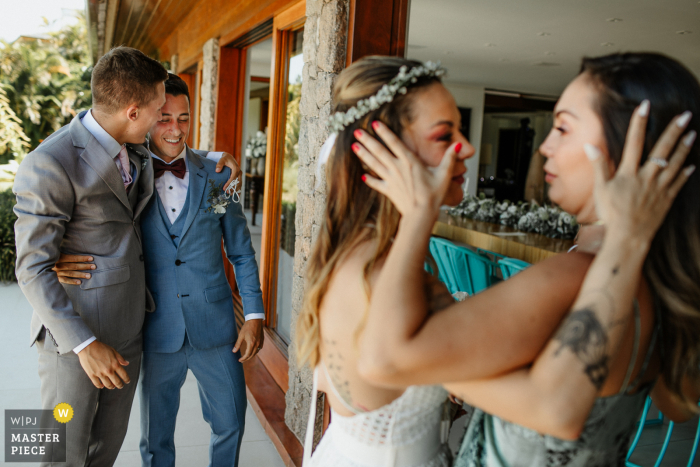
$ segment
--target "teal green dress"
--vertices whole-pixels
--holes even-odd
[[[643,408],[645,401],[653,386],[653,382],[639,386],[639,381],[649,365],[658,332],[657,324],[640,372],[633,384],[628,384],[636,359],[639,344],[640,324],[638,307],[635,306],[636,329],[634,351],[625,381],[619,394],[597,399],[585,424],[581,436],[575,441],[562,440],[548,435],[542,435],[530,429],[506,421],[477,409],[471,419],[455,462],[455,467],[528,467],[533,466],[560,467],[613,467],[624,466],[631,438],[635,431],[635,425]]]

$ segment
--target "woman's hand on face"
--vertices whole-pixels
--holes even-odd
[[[376,133],[386,144],[388,149],[363,130],[355,130],[355,136],[359,142],[353,144],[352,149],[367,167],[376,174],[378,178],[365,174],[362,178],[368,186],[389,198],[403,217],[415,214],[422,216],[437,214],[450,183],[455,159],[461,148],[461,143],[451,144],[438,167],[428,167],[414,154],[406,146],[387,126],[375,120],[372,124]]]
[[[649,111],[649,101],[644,101],[635,111],[631,120],[620,164],[614,176],[611,177],[607,158],[602,157],[599,149],[591,145],[586,145],[585,150],[595,167],[596,175],[594,194],[597,216],[606,226],[606,235],[615,232],[631,240],[636,239],[648,245],[661,225],[675,198],[694,170],[695,166],[682,167],[696,136],[695,131],[688,132],[677,145],[692,115],[688,111],[677,117],[670,123],[653,148],[645,164],[640,166]]]

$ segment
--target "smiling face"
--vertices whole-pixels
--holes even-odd
[[[555,116],[553,128],[540,147],[540,151],[547,159],[544,169],[546,173],[545,181],[550,184],[549,195],[550,199],[564,210],[577,217],[579,223],[588,223],[596,221],[593,196],[594,172],[593,166],[587,158],[584,151],[584,145],[588,143],[600,149],[607,159],[608,153],[602,123],[594,108],[597,96],[595,89],[586,74],[580,75],[569,84],[557,103],[554,112]],[[610,163],[611,174],[615,167]]]
[[[166,94],[166,102],[161,111],[161,118],[153,126],[150,131],[151,139],[151,148],[155,154],[166,162],[170,162],[182,152],[185,146],[190,129],[189,99],[184,95],[174,96],[170,94]]]
[[[409,149],[418,155],[427,166],[434,167],[440,163],[448,147],[456,142],[462,142],[462,148],[454,165],[452,181],[443,201],[447,205],[456,205],[461,201],[463,195],[461,186],[464,182],[464,175],[467,170],[463,162],[466,159],[473,156],[475,151],[473,147],[459,130],[461,126],[461,116],[454,99],[450,92],[440,82],[419,90],[413,98],[412,105],[413,121],[403,129],[402,139]]]

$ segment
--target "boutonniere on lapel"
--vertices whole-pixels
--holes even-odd
[[[133,151],[138,154],[141,160],[141,170],[143,171],[147,165],[148,164],[149,156],[145,154],[131,145],[127,145],[127,147]],[[148,142],[145,143],[148,144]]]
[[[223,214],[226,212],[226,208],[231,202],[230,196],[223,190],[223,183],[217,186],[214,180],[209,180],[210,187],[207,200],[210,206],[206,210],[207,213],[212,211],[217,214]]]

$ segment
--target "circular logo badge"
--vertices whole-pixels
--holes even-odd
[[[66,423],[70,421],[73,417],[74,413],[73,408],[69,404],[65,403],[60,403],[55,406],[53,412],[54,418],[61,423]]]

